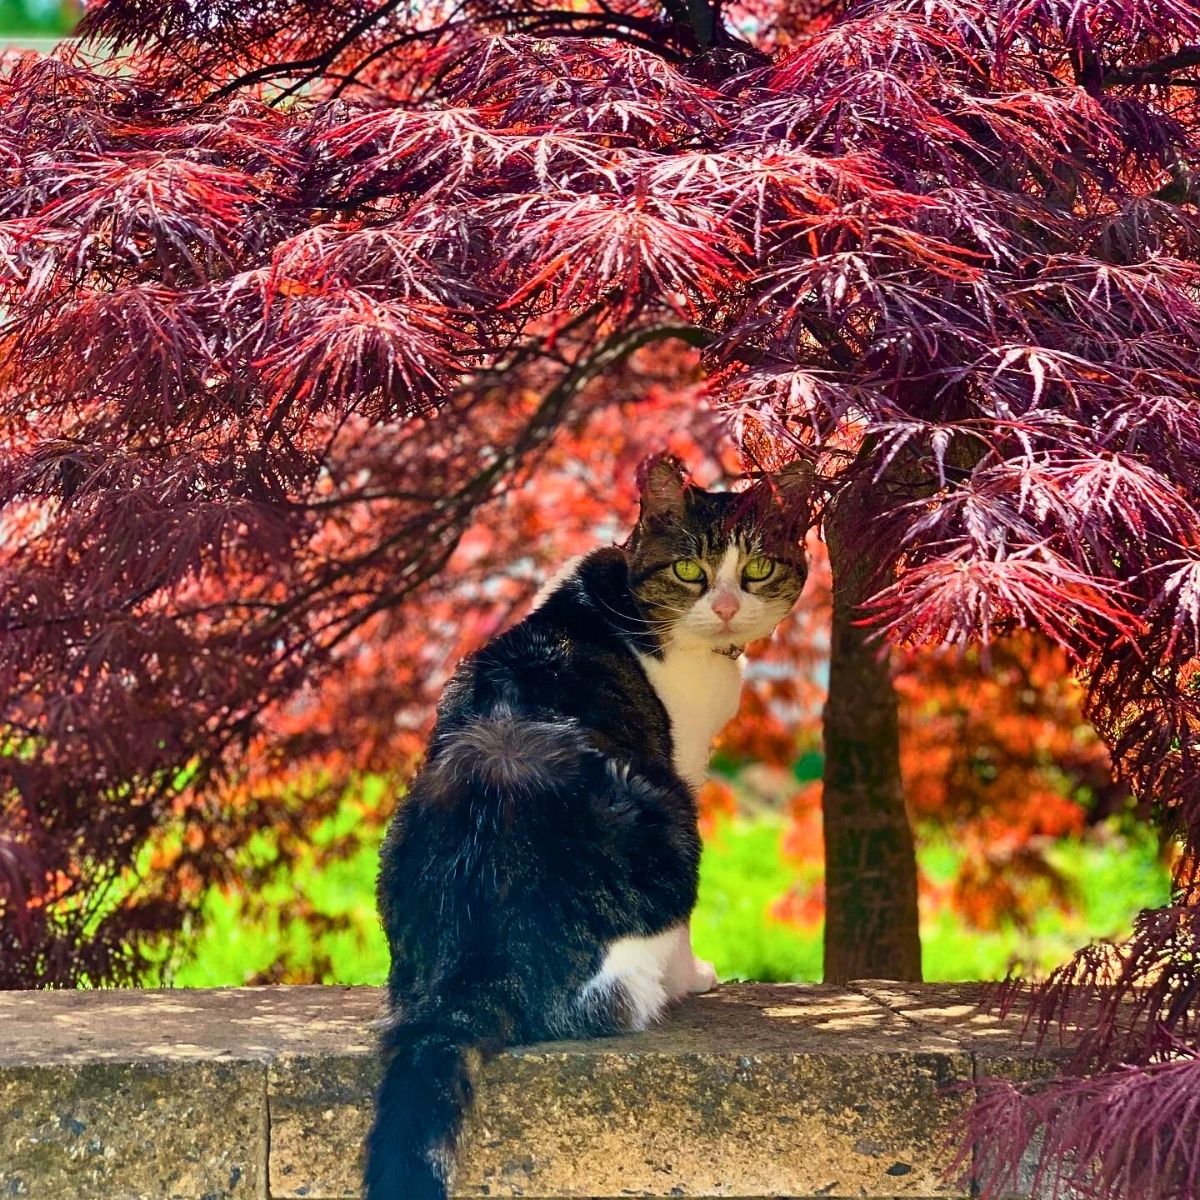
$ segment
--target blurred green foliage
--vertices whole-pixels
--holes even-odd
[[[321,828],[309,854],[290,870],[277,870],[249,906],[245,894],[213,888],[207,895],[199,923],[174,943],[170,960],[164,955],[160,981],[183,986],[239,985],[250,982],[316,980],[327,983],[377,984],[385,978],[388,954],[375,912],[374,887],[380,833],[377,824],[362,824],[360,803],[345,806]],[[971,930],[949,906],[924,903],[922,916],[925,976],[931,980],[1002,978],[1013,964],[1028,972],[1046,972],[1088,939],[1124,935],[1140,908],[1166,903],[1170,881],[1150,832],[1104,826],[1086,840],[1062,839],[1048,852],[1068,883],[1069,904],[1046,903],[1026,931],[1002,919],[994,930]],[[723,979],[818,980],[821,969],[821,928],[819,922],[800,927],[773,919],[770,909],[790,887],[812,888],[820,884],[820,867],[798,866],[780,856],[783,819],[768,814],[724,822],[709,840],[704,853],[700,901],[692,923],[697,952],[713,961]],[[953,877],[960,852],[936,831],[924,831],[918,842],[922,873],[934,886]],[[259,879],[275,853],[267,837],[258,837],[248,850],[247,866]]]
[[[81,16],[82,5],[74,0],[0,0],[0,42],[9,39],[16,35],[28,35],[44,37],[66,34],[72,30]]]

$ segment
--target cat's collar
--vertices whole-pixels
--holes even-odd
[[[726,647],[718,647],[713,649],[713,653],[735,660],[743,654],[744,647],[732,644]]]

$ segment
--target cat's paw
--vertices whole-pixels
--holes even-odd
[[[712,963],[694,957],[692,967],[692,979],[688,989],[691,994],[701,994],[712,990],[718,984],[718,977]]]

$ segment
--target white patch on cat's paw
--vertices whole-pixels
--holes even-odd
[[[609,944],[600,971],[584,986],[583,995],[586,1000],[590,991],[620,988],[624,995],[632,1031],[643,1031],[658,1020],[671,997],[665,983],[670,962],[680,943],[681,931],[686,938],[686,926],[677,926],[648,937],[625,937]]]
[[[717,986],[718,977],[714,967],[711,963],[694,957],[693,962],[693,977],[688,990],[693,994],[703,994]]]

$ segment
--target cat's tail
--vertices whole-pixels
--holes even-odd
[[[473,1097],[468,1057],[480,1039],[462,1031],[400,1024],[390,1027],[383,1039],[385,1071],[378,1095],[374,1125],[367,1139],[364,1200],[445,1200],[455,1147],[464,1114]]]

